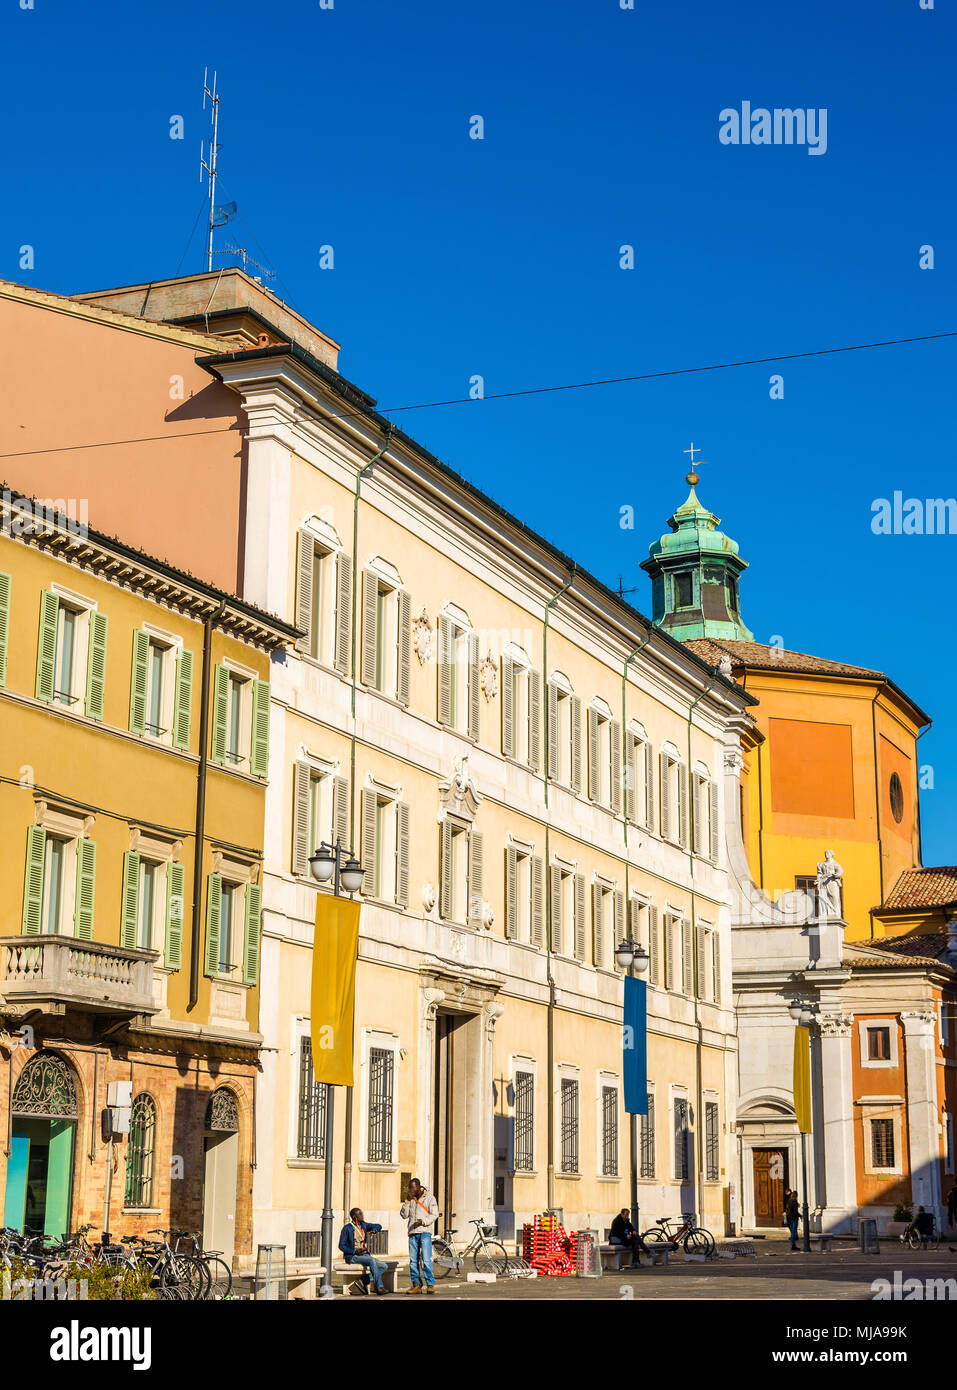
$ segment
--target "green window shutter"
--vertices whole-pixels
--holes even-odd
[[[571,695],[571,788],[576,792],[581,791],[582,775],[582,740],[581,717],[581,701],[579,696]]]
[[[512,846],[507,846],[505,852],[505,934],[507,938],[514,939],[517,935],[517,873],[518,857],[516,849]]]
[[[261,912],[262,889],[257,884],[248,884],[245,893],[245,920],[243,966],[243,979],[246,984],[254,985],[258,983],[259,968]]]
[[[599,762],[600,752],[599,723],[598,712],[590,707],[587,712],[588,742],[588,795],[591,800],[598,801],[600,797],[601,782]]]
[[[229,682],[229,671],[225,665],[219,664],[215,667],[213,687],[212,732],[212,744],[211,759],[219,763],[224,763],[226,758]]]
[[[361,683],[370,688],[378,688],[378,631],[379,579],[374,571],[368,569],[363,572],[362,597],[362,617],[360,675]]]
[[[338,553],[336,563],[336,632],[335,665],[340,674],[348,675],[350,670],[351,605],[352,601],[352,558],[342,553]]]
[[[102,720],[104,709],[108,623],[108,615],[94,610],[90,615],[87,674],[86,715],[91,719]]]
[[[256,679],[253,684],[253,703],[250,766],[252,775],[264,778],[268,775],[269,749],[270,702],[271,690],[270,682]]]
[[[471,631],[468,638],[469,665],[468,680],[469,707],[468,712],[468,736],[476,741],[479,737],[480,701],[479,657],[479,644],[478,633]]]
[[[451,726],[453,722],[452,695],[452,673],[454,660],[453,639],[453,624],[447,616],[439,614],[438,626],[437,678],[438,682],[437,713],[438,722],[446,726]]]
[[[553,778],[558,777],[559,765],[559,731],[558,708],[558,688],[550,682],[547,688],[547,716],[548,720],[547,743],[548,775]]]
[[[309,764],[303,761],[297,761],[294,768],[294,802],[292,852],[292,871],[297,874],[304,875],[309,873],[309,857],[318,846],[309,844],[310,801],[312,792],[312,772]]]
[[[137,630],[133,632],[133,645],[129,726],[131,731],[137,734],[143,734],[145,730],[148,678],[149,638],[145,631]]]
[[[176,659],[174,711],[173,724],[173,745],[176,749],[188,751],[190,746],[194,652],[184,648]]]
[[[0,686],[6,683],[6,672],[12,580],[9,574],[0,572]]]
[[[512,681],[513,665],[512,660],[504,654],[501,660],[502,682],[502,747],[503,755],[507,757],[515,757],[513,679]]]
[[[305,636],[297,640],[296,646],[300,650],[309,651],[312,618],[315,548],[315,539],[308,530],[301,529],[298,534],[298,550],[296,608],[296,626],[304,631]]]
[[[28,827],[27,836],[26,866],[23,901],[22,922],[22,934],[28,935],[40,934],[42,925],[42,913],[46,831],[40,826],[33,825]]]
[[[126,851],[123,858],[122,898],[121,903],[121,943],[124,948],[135,949],[137,945],[138,910],[140,855],[133,851]]]
[[[333,836],[338,839],[343,846],[347,846],[349,842],[349,825],[350,809],[349,780],[343,777],[335,776],[333,786]]]
[[[407,590],[399,590],[397,604],[398,637],[397,644],[397,699],[404,705],[408,705],[410,698],[411,666],[411,598]]]
[[[374,790],[366,788],[361,791],[361,852],[364,874],[361,889],[366,896],[376,897],[378,888],[378,873],[376,861],[378,808],[378,797]]]
[[[528,766],[537,772],[541,766],[541,696],[542,680],[540,671],[532,669],[528,674]]]
[[[563,950],[562,886],[562,876],[561,869],[555,865],[550,865],[550,876],[551,950],[560,955]]]
[[[541,948],[544,944],[544,859],[540,856],[533,856],[531,862],[531,902],[530,925],[530,941],[532,945]]]
[[[410,895],[410,808],[407,802],[398,802],[396,811],[397,821],[396,829],[397,845],[396,903],[404,907],[408,906]]]
[[[440,827],[440,864],[439,907],[441,917],[447,921],[451,919],[452,911],[452,830],[451,823],[447,820],[442,820]]]
[[[222,895],[222,880],[219,874],[210,874],[208,881],[206,923],[206,975],[218,975],[219,963],[219,949]]]
[[[59,601],[57,595],[50,591],[43,591],[41,595],[37,670],[35,692],[36,698],[49,702],[53,699],[55,675],[56,653]]]
[[[185,909],[185,866],[179,863],[169,863],[167,870],[167,907],[166,918],[165,963],[168,968],[179,969],[182,963],[182,946]]]
[[[77,876],[74,924],[76,938],[92,941],[94,933],[96,843],[86,838],[80,838],[77,842]]]
[[[621,807],[622,767],[622,731],[620,722],[613,720],[610,725],[610,797],[611,809],[616,815],[620,813]]]
[[[473,829],[469,831],[468,907],[468,920],[475,929],[483,926],[484,893],[483,888],[484,866],[484,836]]]
[[[576,874],[574,883],[575,893],[574,922],[574,953],[579,960],[584,961],[586,953],[586,883],[584,874]]]

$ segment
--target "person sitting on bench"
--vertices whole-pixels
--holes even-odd
[[[640,1267],[640,1252],[645,1249],[641,1237],[632,1224],[630,1218],[630,1214],[627,1208],[623,1208],[613,1220],[610,1229],[610,1244],[619,1245],[631,1250],[634,1266]]]
[[[350,1221],[343,1226],[338,1244],[347,1264],[357,1263],[363,1266],[363,1276],[359,1287],[363,1293],[367,1293],[370,1275],[372,1279],[376,1294],[381,1295],[387,1293],[381,1277],[388,1267],[369,1252],[367,1237],[371,1234],[381,1232],[382,1227],[378,1224],[365,1222],[362,1210],[357,1207],[350,1210]]]

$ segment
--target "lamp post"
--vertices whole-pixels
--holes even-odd
[[[346,851],[337,836],[334,846],[322,841],[309,860],[311,872],[317,883],[328,884],[332,879],[334,896],[342,896],[342,888],[351,897],[360,887],[364,872],[351,850]],[[334,1088],[326,1083],[323,1150],[324,1158],[324,1204],[321,1219],[321,1253],[326,1287],[331,1288],[334,1213],[332,1206],[333,1150],[334,1132]]]
[[[811,1250],[809,1220],[807,1150],[807,1132],[801,1129],[802,1168],[802,1205],[803,1249],[806,1254]],[[790,1005],[788,1011],[796,1026],[809,1030],[813,1017],[813,1012],[806,1002],[795,999]],[[810,1074],[808,1074],[808,1098],[809,1118],[812,1125]]]
[[[629,1115],[630,1127],[630,1194],[631,1224],[638,1233],[640,1213],[638,1199],[638,1115],[633,1113]],[[642,946],[632,941],[629,936],[616,945],[615,956],[616,963],[624,975],[633,967],[640,978],[647,970],[649,962],[649,955]]]

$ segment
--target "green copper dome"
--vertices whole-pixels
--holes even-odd
[[[694,490],[699,477],[692,472],[686,477],[691,489],[687,499],[667,521],[671,530],[651,545],[648,558],[640,564],[651,576],[653,588],[653,621],[680,641],[704,637],[753,640],[753,635],[743,622],[739,609],[738,579],[748,564],[739,556],[737,543],[718,530],[720,519],[703,507]]]

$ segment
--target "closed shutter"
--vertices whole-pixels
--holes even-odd
[[[309,843],[310,817],[310,804],[312,789],[312,771],[308,763],[300,760],[295,763],[294,772],[294,803],[292,853],[292,872],[303,876],[309,872],[309,856],[318,847]]]
[[[476,928],[483,926],[483,914],[484,896],[483,892],[484,862],[484,836],[472,829],[469,833],[468,913],[469,923]]]
[[[378,634],[379,580],[377,575],[373,570],[366,569],[363,574],[360,678],[362,683],[370,688],[378,688]]]
[[[336,558],[336,624],[335,667],[340,674],[346,675],[350,674],[351,654],[350,650],[352,589],[352,558],[340,552]]]
[[[702,857],[706,851],[705,788],[705,784],[702,778],[697,774],[693,773],[692,820],[692,846],[695,854]]]
[[[516,849],[511,846],[507,846],[505,852],[505,933],[507,938],[516,939],[518,935],[518,857]]]
[[[350,840],[349,829],[350,804],[349,799],[349,782],[347,778],[336,776],[333,782],[332,832],[334,839],[339,841],[342,846],[347,846]]]
[[[308,530],[300,529],[298,533],[298,550],[296,604],[296,626],[303,631],[304,636],[297,640],[296,646],[301,651],[310,651],[312,622],[315,555],[315,539]]]
[[[245,906],[243,976],[244,983],[254,985],[258,982],[259,966],[262,888],[255,884],[248,884],[245,891]]]
[[[649,981],[656,986],[660,983],[659,923],[658,918],[658,908],[651,904],[648,908],[648,941],[649,963]]]
[[[641,913],[642,905],[635,897],[629,897],[627,904],[628,924],[628,934],[630,939],[637,944],[646,944],[641,941]]]
[[[542,680],[541,673],[535,670],[528,671],[528,763],[530,768],[537,771],[541,766],[541,688]]]
[[[95,720],[102,720],[104,709],[108,623],[108,615],[94,610],[90,615],[87,673],[86,708],[86,716]]]
[[[250,767],[253,775],[264,778],[268,775],[269,751],[270,699],[271,689],[270,682],[256,679],[253,684],[253,704]]]
[[[591,800],[598,801],[601,795],[600,742],[598,712],[590,707],[587,711],[588,745],[588,795]]]
[[[584,874],[576,874],[574,885],[575,891],[574,950],[576,957],[584,962],[586,954],[586,886]]]
[[[615,939],[612,943],[612,957],[618,943],[624,939],[625,933],[625,894],[620,890],[614,890],[614,907]]]
[[[677,839],[681,845],[688,846],[688,768],[682,763],[678,763],[678,814]]]
[[[477,633],[470,632],[468,638],[469,663],[468,678],[468,734],[471,739],[477,740],[479,736],[480,702],[479,661],[479,641]]]
[[[681,944],[682,966],[681,970],[682,984],[682,992],[689,997],[694,994],[694,960],[693,956],[694,942],[692,925],[689,919],[683,919],[681,925]]]
[[[92,941],[94,933],[95,882],[96,868],[96,844],[91,840],[81,837],[77,842],[77,872],[75,914],[74,920],[76,938]]]
[[[544,862],[542,856],[533,856],[531,860],[531,894],[530,939],[532,945],[541,948],[544,944],[544,895]]]
[[[41,595],[38,646],[38,656],[35,692],[36,698],[49,702],[53,699],[55,676],[56,653],[59,601],[57,595],[50,591],[43,591]]]
[[[562,954],[564,949],[563,934],[563,927],[562,874],[559,867],[552,865],[549,870],[550,876],[550,902],[551,926],[550,947],[552,951],[558,954]]]
[[[142,735],[145,730],[148,681],[149,637],[145,631],[137,630],[133,633],[129,727],[131,732]]]
[[[133,851],[126,851],[123,858],[123,872],[121,907],[121,943],[124,948],[133,949],[137,947],[138,906],[140,859],[140,855]]]
[[[595,966],[604,966],[605,956],[605,939],[602,907],[603,903],[603,889],[597,884],[592,884],[592,891],[593,957]]]
[[[26,865],[22,917],[22,935],[40,935],[42,924],[42,914],[46,832],[43,827],[32,825],[27,830]]]
[[[577,792],[581,790],[582,778],[582,742],[581,719],[581,698],[573,694],[571,698],[571,788]]]
[[[559,729],[558,706],[558,690],[554,684],[549,683],[547,689],[548,748],[547,746],[548,772],[550,777],[557,778],[559,771]]]
[[[610,724],[610,804],[613,812],[618,815],[621,810],[622,764],[622,731],[621,722],[612,720]]]
[[[721,963],[720,940],[719,934],[716,930],[712,935],[712,950],[713,972],[712,979],[713,983],[712,996],[715,1002],[720,1005],[722,1001],[721,984]]]
[[[446,726],[451,726],[453,722],[452,693],[452,680],[454,656],[453,643],[453,624],[446,615],[440,614],[438,621],[438,647],[437,678],[438,682],[437,711],[438,722]]]
[[[361,791],[361,851],[364,873],[361,890],[365,895],[373,897],[377,895],[378,887],[378,870],[376,861],[377,841],[378,797],[374,790],[366,788]]]
[[[672,839],[670,770],[671,761],[663,751],[659,754],[660,782],[660,832],[663,839]]]
[[[706,952],[708,933],[705,928],[698,926],[696,936],[695,977],[695,985],[694,992],[697,997],[703,1000],[706,996],[707,968],[707,959]]]
[[[452,827],[450,822],[446,820],[440,824],[440,881],[439,908],[441,917],[447,921],[452,919]]]
[[[673,991],[675,983],[674,960],[674,937],[675,933],[674,918],[669,914],[665,914],[663,926],[664,956],[664,977],[666,990]]]
[[[6,672],[12,580],[9,574],[0,571],[0,686],[6,683]]]
[[[169,863],[167,870],[167,898],[165,952],[165,965],[171,969],[180,969],[182,962],[182,945],[185,910],[185,867],[179,863]]]
[[[206,923],[206,962],[205,973],[212,976],[217,974],[219,969],[219,951],[222,893],[222,881],[219,874],[210,874],[208,881]]]
[[[397,863],[396,868],[396,903],[403,907],[408,906],[410,895],[410,808],[407,802],[398,802],[396,808]]]
[[[625,815],[627,820],[632,823],[636,823],[637,813],[637,780],[638,774],[637,761],[638,743],[632,734],[626,734],[626,742],[627,754],[625,772]]]
[[[397,619],[398,627],[397,650],[397,685],[396,696],[400,703],[408,706],[410,699],[411,664],[411,598],[407,590],[399,590],[397,598]]]
[[[220,664],[215,667],[213,687],[212,734],[212,760],[219,763],[224,763],[226,758],[229,682],[229,672],[227,667]]]
[[[503,755],[510,758],[515,758],[514,700],[513,679],[513,661],[507,656],[503,655],[501,662],[502,678],[502,747]]]
[[[645,826],[650,831],[654,831],[655,821],[655,792],[654,759],[653,751],[650,743],[644,743],[643,748],[644,776],[645,786]]]
[[[709,796],[709,854],[712,861],[717,863],[719,858],[718,788],[713,780],[708,786]]]
[[[194,652],[184,648],[176,658],[173,733],[173,746],[178,749],[188,751],[190,746],[193,672]]]

